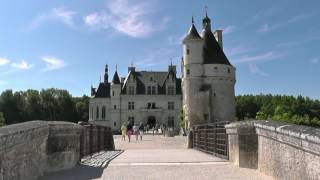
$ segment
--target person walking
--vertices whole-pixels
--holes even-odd
[[[142,122],[140,122],[139,130],[140,138],[141,142],[142,141],[142,137],[144,133],[144,126]]]
[[[125,141],[126,131],[127,130],[125,125],[123,124],[121,127],[122,140]]]
[[[139,128],[138,125],[135,124],[133,127],[133,132],[136,138],[136,141],[138,141],[139,132]]]
[[[127,131],[128,139],[130,143],[131,140],[131,136],[133,132],[133,127],[131,123],[132,122],[129,122],[126,129]]]

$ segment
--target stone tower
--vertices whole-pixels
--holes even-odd
[[[121,84],[119,76],[117,70],[117,66],[111,84],[111,93],[110,98],[111,96],[111,103],[109,107],[113,110],[110,110],[111,115],[111,119],[112,123],[111,127],[119,127],[120,129],[121,123],[121,113],[120,115],[121,101],[120,97],[121,91]]]
[[[222,41],[222,30],[211,31],[211,21],[206,12],[206,14],[202,21],[202,31],[200,36],[194,24],[194,21],[192,17],[192,24],[187,35],[183,41],[182,79],[183,97],[183,106],[190,129],[193,125],[211,122],[231,121],[235,121],[235,94],[234,89],[235,81],[235,67],[232,66],[223,52]]]

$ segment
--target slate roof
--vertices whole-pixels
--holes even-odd
[[[110,97],[110,83],[102,82],[101,82],[98,87],[97,91],[94,96],[96,98],[106,98]]]
[[[192,22],[192,26],[191,26],[187,35],[184,39],[184,42],[186,40],[197,39],[201,39],[201,38],[197,30],[196,29],[196,28]]]
[[[112,82],[112,83],[116,84],[120,84],[120,81],[117,71],[116,71],[113,77]]]
[[[139,94],[146,94],[146,84],[150,83],[152,82],[156,84],[158,89],[158,94],[166,94],[166,82],[170,73],[174,73],[172,72],[163,72],[143,71],[136,71],[134,72],[130,71],[124,82],[122,89],[122,94],[126,94],[126,85],[129,77],[133,75],[136,80],[136,84],[137,86],[136,93]],[[173,74],[174,76],[172,77],[176,78],[176,89],[176,94],[181,94],[181,79],[179,79],[175,77],[175,74]]]

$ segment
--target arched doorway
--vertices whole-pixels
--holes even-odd
[[[150,128],[155,127],[156,123],[156,119],[155,116],[149,116],[147,122],[147,124]]]

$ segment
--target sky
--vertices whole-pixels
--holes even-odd
[[[30,89],[55,88],[66,89],[74,96],[90,95],[91,84],[96,87],[103,76],[105,63],[109,65],[109,80],[111,80],[116,67],[121,77],[126,76],[128,67],[132,62],[137,70],[160,71],[166,71],[171,61],[176,64],[179,77],[182,52],[181,42],[191,25],[191,17],[194,16],[196,28],[201,32],[201,23],[207,5],[208,14],[212,22],[212,29],[223,29],[223,46],[225,53],[229,60],[236,68],[236,75],[237,81],[235,87],[236,95],[243,94],[272,94],[301,95],[320,100],[320,0],[270,0],[266,1],[238,0],[131,0],[52,0],[48,1],[38,0],[3,0],[0,4],[0,92],[9,89],[16,91]]]

